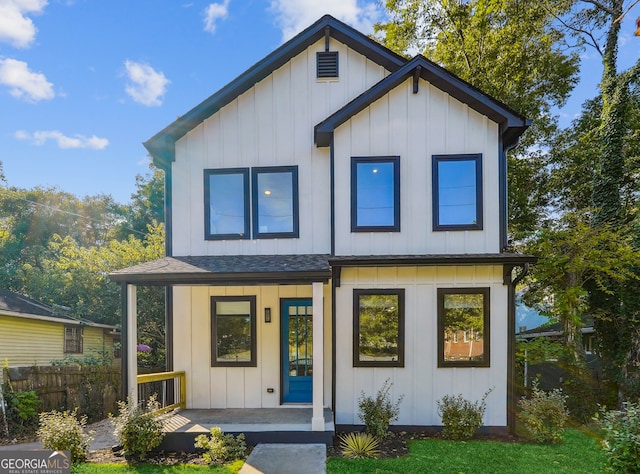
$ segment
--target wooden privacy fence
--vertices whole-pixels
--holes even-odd
[[[72,410],[77,407],[80,415],[87,415],[89,422],[100,420],[117,411],[117,400],[122,399],[121,388],[121,370],[109,367],[51,366],[34,366],[32,367],[3,368],[3,382],[10,382],[12,390],[16,392],[34,390],[42,402],[38,411],[63,410]]]

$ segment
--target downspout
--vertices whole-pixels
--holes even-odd
[[[336,289],[339,284],[339,275],[337,279],[336,277],[339,273],[339,268],[337,272],[332,267],[331,292],[331,351],[332,355],[331,360],[331,404],[334,426],[336,419],[336,360]],[[335,257],[335,167],[334,144],[334,139],[332,133],[330,145],[330,234],[330,255]]]
[[[173,288],[170,284],[165,287],[165,362],[167,371],[173,371],[174,367],[173,321]],[[172,256],[172,179],[171,164],[169,163],[164,169],[165,180],[164,185],[165,196],[164,203],[165,225],[165,252],[166,256]]]
[[[507,343],[507,425],[509,433],[515,434],[516,424],[516,401],[515,360],[516,332],[515,289],[517,285],[529,272],[529,263],[521,265],[522,271],[512,279],[512,272],[518,266],[504,265],[504,278],[503,282],[508,288],[508,303],[507,314],[508,318],[507,325],[508,336]]]

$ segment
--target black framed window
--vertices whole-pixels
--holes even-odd
[[[213,169],[204,171],[205,208],[205,240],[250,239],[249,224],[250,220],[249,199],[249,168],[231,168],[229,169]]]
[[[352,157],[351,164],[351,232],[400,232],[400,157]]]
[[[64,341],[64,353],[83,353],[83,327],[64,327],[65,334]]]
[[[285,166],[283,167],[266,167],[252,168],[253,212],[253,238],[295,238],[299,236],[298,193],[298,166]]]
[[[382,289],[362,290],[356,289],[353,293],[353,313],[354,317],[353,340],[353,366],[392,367],[404,367],[404,289]]]
[[[438,288],[437,293],[438,331],[438,367],[488,367],[490,363],[490,288]]]
[[[436,155],[432,156],[433,196],[433,229],[441,231],[452,230],[483,230],[482,174],[482,154],[464,154],[462,155]]]
[[[211,366],[246,367],[256,367],[256,297],[251,295],[246,297],[211,297],[211,317],[212,345]]]

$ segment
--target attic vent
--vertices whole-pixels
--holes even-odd
[[[338,52],[323,51],[325,52],[317,52],[317,78],[338,78]]]

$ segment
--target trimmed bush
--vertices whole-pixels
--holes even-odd
[[[561,389],[555,389],[546,392],[534,384],[530,399],[523,397],[518,403],[521,409],[520,418],[526,428],[536,442],[541,443],[561,443],[564,430],[569,414],[566,408],[566,398]]]
[[[441,417],[444,426],[442,434],[445,439],[456,440],[466,440],[472,438],[475,433],[483,424],[483,417],[486,410],[486,399],[492,390],[490,390],[485,393],[480,401],[474,402],[467,400],[460,394],[453,396],[447,395],[437,402],[438,409],[438,413]]]
[[[341,452],[344,457],[355,459],[362,458],[375,458],[379,456],[380,452],[379,447],[380,443],[379,439],[369,433],[363,433],[359,432],[355,433],[351,432],[340,436],[340,446]]]
[[[165,435],[162,421],[153,413],[160,407],[155,395],[148,400],[146,408],[141,405],[133,405],[122,401],[118,402],[119,412],[118,417],[110,417],[114,426],[116,435],[124,449],[125,455],[137,459],[144,460],[151,451],[160,445]]]
[[[602,447],[607,457],[606,466],[607,472],[622,473],[640,473],[640,405],[636,403],[623,403],[623,410],[616,410],[606,411],[602,408],[595,419],[602,426],[604,433],[604,438],[602,442]]]
[[[45,449],[60,451],[69,450],[72,462],[84,462],[87,457],[91,436],[84,433],[87,421],[87,416],[82,416],[79,420],[77,417],[77,408],[72,412],[67,411],[61,412],[54,410],[50,412],[44,412],[39,415],[39,421],[40,425],[37,431],[37,437],[42,443]]]
[[[223,434],[219,427],[212,427],[210,431],[210,438],[205,435],[200,435],[195,438],[195,447],[205,450],[203,457],[207,463],[211,464],[222,463],[233,460],[245,458],[247,448],[244,434],[241,434],[236,437],[230,434]]]
[[[358,402],[360,419],[364,422],[365,426],[366,432],[371,434],[379,438],[383,438],[387,433],[390,423],[398,419],[400,404],[404,396],[400,396],[397,401],[392,402],[389,393],[393,385],[388,378],[377,392],[375,399],[366,395],[362,391]]]

